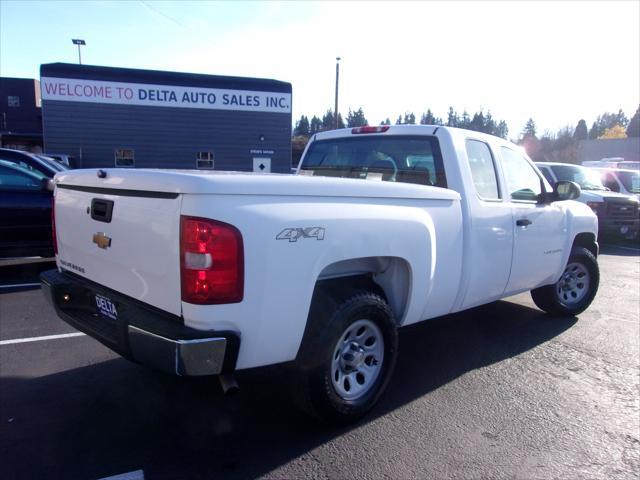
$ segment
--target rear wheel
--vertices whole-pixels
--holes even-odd
[[[597,292],[599,284],[599,270],[596,258],[590,251],[582,247],[576,247],[572,251],[567,264],[560,279],[554,284],[545,286],[532,290],[531,294],[534,302],[537,306],[548,313],[566,316],[574,316],[584,311],[592,302]]]
[[[357,420],[373,407],[386,387],[396,362],[398,337],[393,315],[387,303],[378,295],[368,292],[358,292],[341,301],[324,303],[318,297],[314,303],[310,320],[316,323],[311,325],[303,342],[296,367],[297,381],[293,391],[299,405],[308,413],[324,421],[343,424]]]

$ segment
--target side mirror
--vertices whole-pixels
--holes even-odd
[[[554,189],[554,194],[555,200],[559,201],[566,200],[573,200],[578,198],[581,194],[581,190],[580,186],[576,183],[571,181],[560,181],[555,184]]]

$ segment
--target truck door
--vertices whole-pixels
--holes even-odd
[[[467,160],[475,192],[470,189],[465,196],[469,212],[469,226],[468,233],[465,237],[465,250],[468,254],[463,273],[463,288],[465,292],[461,308],[468,308],[500,298],[503,294],[508,281],[511,264],[513,241],[512,213],[510,202],[506,201],[499,185],[495,158],[488,144],[480,140],[466,139]]]
[[[523,154],[511,148],[502,146],[501,149],[502,165],[513,217],[514,246],[511,272],[505,294],[526,290],[545,284],[555,282],[563,260],[566,236],[566,224],[564,212],[558,204],[539,203],[539,197],[542,192],[543,179]]]

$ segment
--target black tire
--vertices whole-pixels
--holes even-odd
[[[540,287],[531,291],[531,295],[534,302],[540,309],[550,314],[565,316],[574,316],[579,314],[586,310],[592,302],[597,292],[599,284],[599,268],[596,257],[588,250],[582,247],[575,247],[571,252],[567,265],[577,264],[583,266],[588,273],[588,277],[589,283],[585,290],[584,296],[578,301],[572,301],[571,297],[571,293],[567,294],[566,292],[558,293],[562,286],[563,277],[554,284]]]
[[[398,346],[398,334],[393,314],[385,300],[379,295],[369,292],[355,292],[344,298],[337,298],[325,291],[315,292],[309,317],[309,322],[294,368],[293,396],[297,404],[303,411],[324,422],[335,424],[347,424],[355,421],[367,413],[376,403],[387,386],[396,363]],[[336,352],[348,343],[343,338],[350,326],[364,320],[369,321],[376,326],[384,341],[384,354],[380,364],[375,363],[375,369],[379,364],[379,372],[366,391],[360,397],[353,399],[345,399],[338,392],[332,379],[332,367]]]

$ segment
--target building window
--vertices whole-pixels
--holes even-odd
[[[115,149],[115,167],[135,167],[134,149]]]
[[[196,167],[199,169],[214,169],[214,161],[213,152],[208,152],[198,152],[196,158]]]
[[[20,107],[20,97],[18,96],[8,96],[7,99],[8,107]]]

